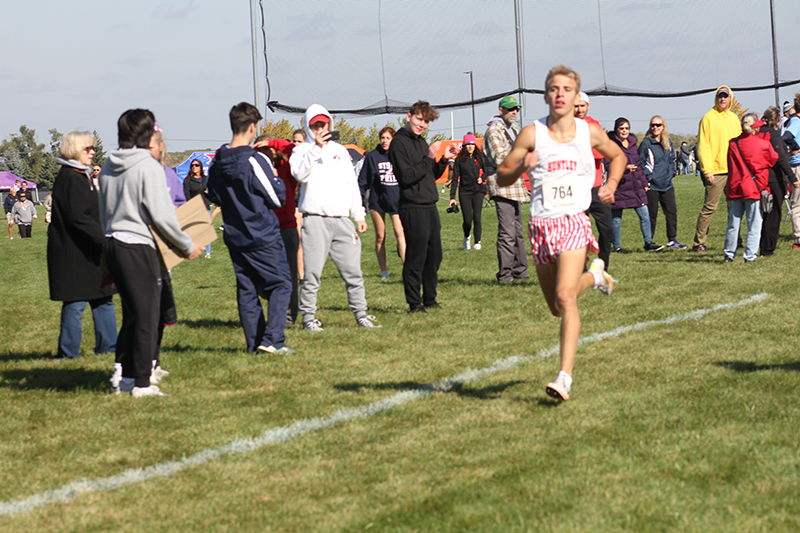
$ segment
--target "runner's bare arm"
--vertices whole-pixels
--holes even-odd
[[[616,143],[615,144],[601,128],[593,124],[589,124],[592,147],[612,162],[608,170],[608,177],[606,183],[598,191],[598,196],[604,203],[609,204],[614,202],[614,194],[627,164],[627,158]]]
[[[512,185],[517,179],[538,161],[538,154],[534,151],[535,147],[535,125],[530,125],[523,128],[517,138],[511,151],[497,170],[497,185],[503,187]]]

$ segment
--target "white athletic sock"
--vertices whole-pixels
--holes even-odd
[[[602,273],[599,273],[594,270],[593,270],[588,271],[591,273],[594,279],[594,283],[593,288],[597,288],[602,284],[603,280]]]

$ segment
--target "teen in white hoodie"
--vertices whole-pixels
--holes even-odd
[[[368,316],[363,277],[360,264],[361,250],[361,240],[358,234],[366,232],[365,212],[350,156],[346,149],[338,143],[330,141],[331,116],[322,105],[314,104],[306,110],[305,119],[306,141],[295,147],[290,158],[291,172],[300,185],[298,208],[303,214],[302,241],[304,253],[305,277],[300,289],[300,300],[299,309],[303,316],[303,328],[310,331],[322,331],[321,323],[315,318],[317,297],[321,276],[327,256],[330,255],[346,284],[349,304],[360,327],[375,327],[374,317]],[[356,225],[350,219],[351,215]]]

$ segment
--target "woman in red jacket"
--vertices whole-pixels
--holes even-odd
[[[741,136],[729,140],[728,159],[728,178],[726,186],[726,196],[728,207],[728,221],[724,249],[724,263],[732,262],[735,257],[738,236],[742,216],[746,214],[748,229],[745,248],[743,256],[745,262],[752,262],[756,259],[760,238],[762,219],[760,208],[760,192],[768,188],[769,168],[777,162],[778,156],[770,143],[759,136],[759,127],[765,125],[755,113],[747,113],[741,118],[742,132]]]

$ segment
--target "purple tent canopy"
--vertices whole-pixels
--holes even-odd
[[[25,181],[15,175],[9,171],[0,171],[0,190],[9,190],[15,186],[16,180]],[[27,181],[28,187],[30,189],[36,189],[37,185],[33,182]]]

